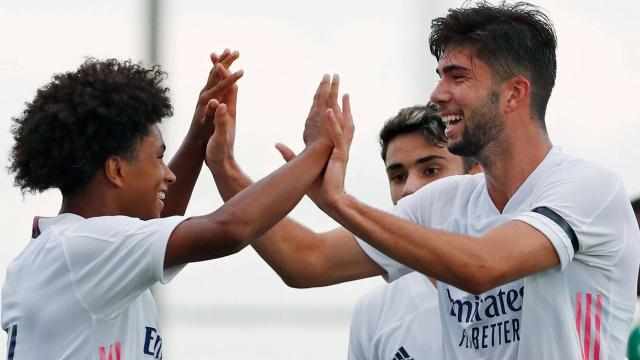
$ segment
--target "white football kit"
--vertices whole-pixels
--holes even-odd
[[[159,321],[155,302],[149,289],[155,282],[168,283],[182,267],[164,270],[164,259],[167,242],[173,230],[185,217],[174,217],[145,221],[123,216],[105,216],[86,219],[69,213],[50,218],[35,218],[32,240],[8,268],[2,292],[2,327],[8,334],[8,359],[92,359],[109,360],[132,359],[162,359],[162,338],[159,331]]]
[[[417,272],[412,272],[389,284],[381,285],[361,298],[355,306],[350,329],[349,360],[418,360],[443,359],[442,340],[436,289],[427,277]]]
[[[634,311],[640,251],[640,233],[625,189],[620,178],[602,166],[566,155],[556,148],[552,148],[543,161],[524,182],[500,214],[488,195],[483,174],[447,177],[432,183],[400,201],[392,213],[424,226],[477,237],[500,225],[513,220],[523,221],[543,233],[553,245],[561,262],[558,266],[513,282],[505,284],[479,295],[473,295],[442,282],[437,283],[445,359],[580,359],[584,360],[623,359]],[[412,270],[384,255],[364,242],[359,241],[366,253],[387,271],[387,280],[394,280]]]

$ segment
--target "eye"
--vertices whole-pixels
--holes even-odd
[[[402,174],[394,174],[396,175],[391,175],[389,179],[390,179],[391,182],[396,183],[402,183],[406,181],[406,175]]]
[[[432,167],[426,169],[425,172],[428,175],[435,175],[439,173],[441,169]]]

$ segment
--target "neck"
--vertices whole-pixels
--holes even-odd
[[[503,138],[493,142],[484,149],[478,160],[483,167],[489,196],[498,210],[502,212],[508,202],[524,182],[543,160],[551,149],[552,145],[545,131],[540,128],[531,118],[526,121],[511,121],[506,123],[513,124],[512,128],[506,127]],[[519,129],[513,129],[516,125]]]
[[[71,195],[63,195],[62,205],[59,213],[70,213],[78,215],[84,218],[88,218],[100,216],[106,216],[119,215],[118,209],[114,202],[109,199],[113,198],[102,188],[94,182],[89,184],[86,188]]]

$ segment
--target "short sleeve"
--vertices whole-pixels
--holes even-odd
[[[123,216],[89,218],[67,232],[64,237],[63,246],[72,282],[80,300],[92,315],[103,318],[113,318],[132,301],[156,282],[168,283],[182,267],[164,269],[164,258],[168,240],[173,231],[186,218],[177,216],[145,221]]]
[[[515,220],[523,221],[543,233],[553,245],[560,259],[561,268],[565,268],[572,260],[576,259],[593,266],[607,266],[613,264],[624,247],[624,239],[623,231],[630,207],[626,192],[619,177],[606,169],[593,165],[574,168],[568,167],[550,175],[536,192],[530,210],[516,216]]]
[[[385,281],[392,282],[414,270],[384,254],[360,238],[356,237],[357,242],[366,254],[375,262],[386,271],[386,275],[382,275]],[[405,207],[407,203],[406,201],[401,201],[389,212],[393,215],[406,220],[412,221]]]

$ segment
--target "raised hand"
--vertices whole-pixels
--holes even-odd
[[[354,132],[354,126],[351,112],[349,95],[345,94],[342,100],[342,110],[336,106],[326,110],[325,115],[329,123],[334,123],[340,125],[333,135],[334,148],[321,179],[321,182],[314,191],[312,199],[323,211],[330,213],[333,206],[345,192],[344,187],[344,182],[349,155],[349,152]]]
[[[207,165],[213,173],[230,163],[235,161],[233,154],[233,147],[235,139],[236,119],[236,109],[238,86],[234,83],[230,87],[219,99],[213,99],[208,102],[203,121],[214,126],[214,132],[208,141],[205,160]],[[216,64],[216,72],[223,83],[234,75],[221,64]]]
[[[205,120],[205,115],[209,102],[214,99],[219,103],[228,101],[230,96],[234,102],[237,95],[237,86],[236,82],[243,76],[243,71],[241,70],[231,74],[228,69],[239,56],[239,51],[231,51],[226,48],[219,57],[215,52],[210,55],[213,66],[210,72],[206,83],[199,95],[190,130],[190,135],[198,137],[206,141],[212,134],[214,129],[212,121]],[[235,102],[232,115],[235,116]]]
[[[309,188],[307,194],[321,209],[327,211],[331,203],[335,201],[337,196],[344,193],[344,180],[349,154],[354,132],[354,125],[351,111],[349,94],[345,94],[342,98],[342,109],[337,105],[337,101],[332,102],[330,108],[326,109],[323,114],[325,125],[333,126],[333,130],[329,127],[331,137],[334,148],[324,173]],[[276,147],[286,161],[290,161],[295,157],[295,153],[288,147],[284,144],[278,143]],[[314,113],[313,106],[311,113]]]
[[[339,79],[338,75],[334,75],[332,79],[325,73],[316,91],[310,111],[305,123],[305,129],[303,135],[303,140],[307,146],[315,142],[324,143],[328,145],[332,145],[332,139],[330,138],[329,131],[324,113],[327,109],[337,107],[337,99],[339,88]]]

